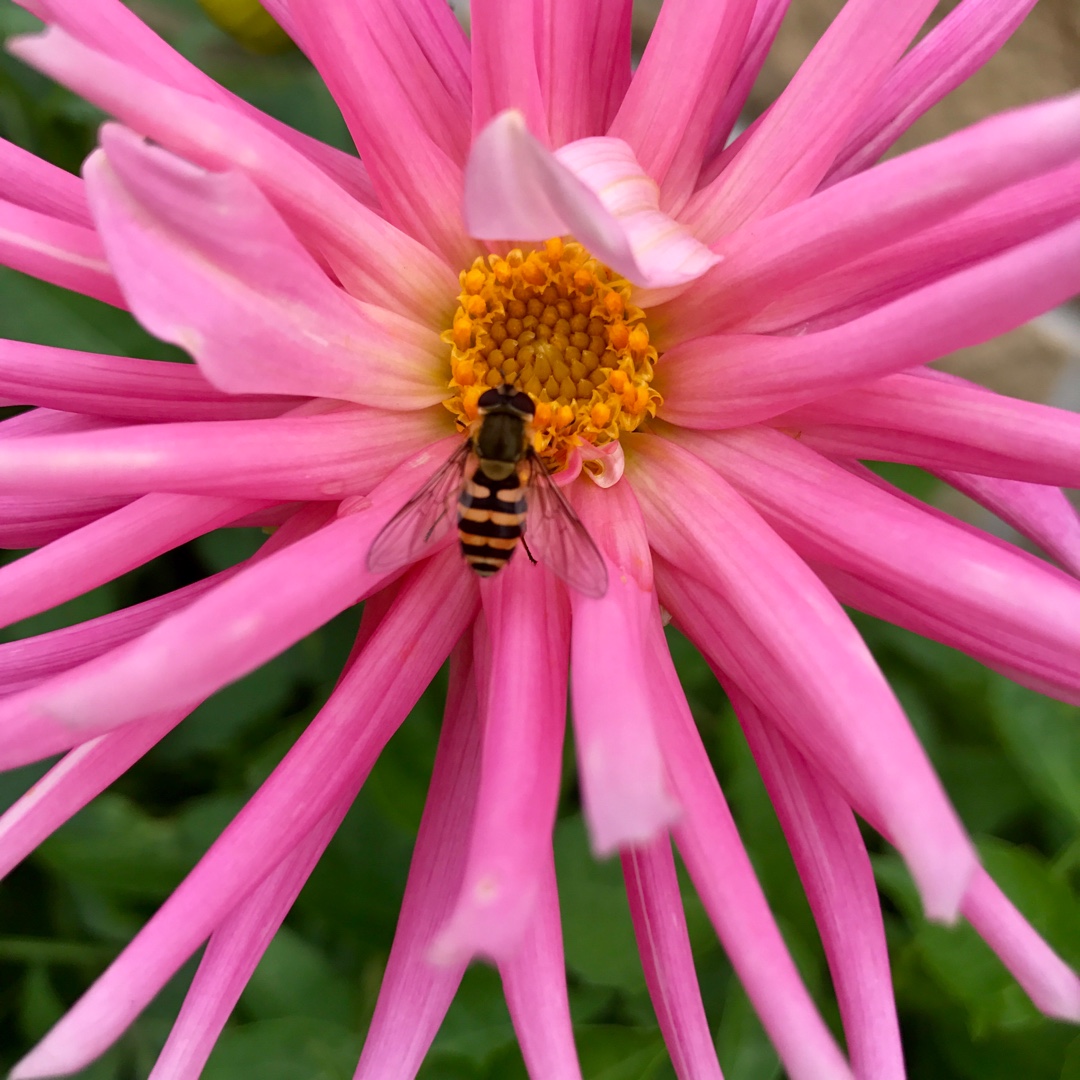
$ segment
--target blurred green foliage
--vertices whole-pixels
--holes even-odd
[[[358,621],[350,611],[270,664],[207,702],[106,793],[45,842],[0,888],[0,1068],[7,1068],[62,1014],[173,889],[291,744],[336,680]],[[205,1073],[209,1080],[351,1077],[388,954],[438,735],[444,680],[438,680],[392,741],[244,993]],[[1025,691],[952,651],[864,617],[858,623],[901,699],[997,881],[1067,960],[1080,965],[1080,732],[1076,710]],[[943,929],[922,920],[908,875],[895,855],[868,833],[882,892],[910,1076],[939,1080],[1080,1080],[1080,1040],[1075,1029],[1043,1019],[971,928]],[[589,854],[570,767],[555,837],[571,1005],[584,1075],[593,1080],[673,1077],[645,990],[617,861],[595,862]],[[825,1016],[839,1033],[838,1016],[813,922],[775,816],[731,712],[710,671],[686,641],[672,631],[671,643],[685,687],[740,829],[789,945]],[[297,52],[257,59],[209,23],[194,0],[148,0],[135,6],[180,49],[234,90],[290,123],[339,146],[349,145],[342,121],[319,80]],[[7,271],[0,271],[0,336],[107,352],[182,361],[180,353],[148,337],[123,313]],[[525,1075],[495,972],[481,965],[470,969],[422,1071],[423,1080],[511,1080]],[[689,886],[684,900],[705,1003],[727,1080],[777,1080],[780,1065]],[[95,110],[4,56],[0,58],[0,134],[73,171],[91,146],[100,117]],[[176,587],[245,558],[263,538],[257,530],[221,531],[7,632],[7,640],[68,624]],[[175,977],[117,1046],[82,1075],[100,1080],[145,1077],[166,1035],[194,969],[194,960]],[[45,771],[44,764],[0,775],[0,807],[6,807]],[[31,29],[35,22],[6,0],[0,0],[0,35]],[[893,474],[922,497],[929,492],[926,476]]]

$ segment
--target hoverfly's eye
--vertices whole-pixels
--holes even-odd
[[[502,397],[498,388],[494,388],[488,390],[481,395],[477,402],[477,408],[483,410],[493,408],[497,406],[501,403]]]
[[[536,408],[535,404],[529,395],[523,392],[517,392],[513,397],[511,401],[511,406],[517,411],[531,417],[535,415]]]

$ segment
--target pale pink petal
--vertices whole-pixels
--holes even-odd
[[[109,429],[118,426],[115,421],[98,417],[81,415],[44,408],[36,408],[24,412],[0,422],[0,440],[19,439],[40,435],[71,434]]]
[[[528,923],[515,950],[498,964],[507,1004],[529,1076],[551,1080],[581,1080],[570,1016],[558,897],[553,856],[550,848],[539,857],[537,894]]]
[[[481,780],[464,878],[453,911],[433,945],[431,958],[440,963],[458,963],[479,955],[501,961],[514,954],[530,921],[541,886],[541,869],[550,846],[560,781],[569,643],[569,612],[565,594],[542,566],[533,566],[519,556],[495,577],[481,583],[484,608],[491,644],[490,683],[479,691],[485,716]]]
[[[667,562],[692,569],[698,583],[696,596],[674,596],[671,581],[660,592],[660,602],[680,620],[680,628],[761,707],[783,720],[799,748],[831,776],[850,770],[872,789],[919,886],[929,918],[953,919],[975,861],[973,850],[924,753],[887,684],[848,617],[812,572],[729,485],[697,458],[656,435],[648,437],[629,459],[630,477],[639,499],[653,550]]]
[[[40,158],[6,139],[0,139],[0,197],[38,213],[84,227],[92,227],[92,221],[80,178]]]
[[[609,134],[627,142],[646,173],[661,187],[663,207],[677,213],[695,186],[716,113],[723,101],[740,60],[755,5],[753,0],[717,0],[703,5],[695,0],[669,0],[661,6],[656,24]]]
[[[208,100],[216,101],[253,119],[300,150],[358,199],[370,205],[376,200],[363,163],[358,159],[299,132],[253,107],[241,98],[229,92],[163,41],[138,15],[119,0],[81,0],[74,4],[63,0],[17,0],[45,22],[62,27],[69,34],[84,44],[138,69],[156,80]]]
[[[858,123],[839,152],[825,182],[833,183],[869,166],[883,154],[915,120],[981,68],[1001,47],[1035,6],[1036,0],[963,0],[899,60],[860,116]]]
[[[670,842],[665,834],[646,846],[629,848],[621,853],[621,861],[637,943],[651,999],[678,1080],[723,1080],[700,994]]]
[[[51,29],[40,35],[10,40],[9,50],[144,135],[187,160],[213,171],[239,170],[251,178],[309,248],[323,256],[345,288],[357,298],[407,313],[420,322],[435,319],[458,289],[456,275],[440,259],[357,200],[294,147],[256,121],[221,102],[209,101],[166,85],[151,76],[82,45],[59,29]]]
[[[112,265],[137,318],[152,333],[191,352],[211,381],[225,391],[279,393],[343,398],[393,408],[412,408],[438,402],[445,396],[445,349],[436,332],[379,307],[358,303],[331,282],[254,185],[242,173],[206,173],[114,124],[102,129],[104,151],[96,151],[84,165],[88,194]]]
[[[984,506],[1004,522],[1031,540],[1075,576],[1080,576],[1080,516],[1060,488],[939,469],[939,477],[960,492]]]
[[[648,625],[656,617],[649,550],[641,515],[628,483],[621,483],[603,492],[590,483],[576,485],[574,505],[608,564],[608,588],[604,597],[594,600],[572,589],[571,699],[576,751],[585,816],[594,853],[602,858],[625,846],[648,844],[675,820],[680,810],[668,791],[656,729],[659,719],[650,706],[647,683],[651,677],[645,653]]]
[[[424,50],[411,29],[408,9],[416,7],[391,0],[370,0],[362,4],[325,4],[320,0],[290,0],[290,9],[302,34],[305,48],[340,107],[388,219],[454,265],[467,265],[478,252],[463,231],[460,213],[463,165],[468,145],[468,80],[456,78],[444,79],[429,58],[439,52]]]
[[[911,0],[905,4],[887,0],[849,0],[734,160],[716,180],[695,194],[680,217],[704,243],[713,243],[724,234],[752,220],[764,217],[808,196],[820,183],[859,117],[936,4],[934,0]]]
[[[514,109],[521,113],[529,130],[544,144],[549,144],[545,105],[541,92],[537,59],[537,19],[533,3],[506,3],[502,0],[470,0],[470,15],[472,76],[472,132],[475,137],[497,115],[507,109]]]
[[[729,685],[728,690],[789,845],[824,945],[843,1021],[848,1051],[856,1076],[885,1080],[904,1080],[905,1070],[882,915],[871,864],[857,823],[845,800],[741,693]]]
[[[445,435],[450,425],[446,410],[430,409],[405,413],[341,406],[322,415],[278,417],[270,419],[135,425],[85,433],[0,440],[0,493],[77,495],[88,490],[100,495],[126,495],[161,492],[242,497],[275,501],[333,499],[368,491],[405,457]]]
[[[661,416],[685,426],[717,428],[739,426],[783,412],[814,399],[899,370],[923,364],[949,352],[992,339],[1068,299],[1080,289],[1080,222],[1074,222],[893,302],[869,314],[829,330],[793,337],[726,335],[694,340],[667,352],[657,370],[656,386],[664,398]]]
[[[670,303],[668,311],[650,312],[654,319],[669,325],[656,342],[662,350],[680,341],[741,326],[763,311],[776,320],[770,309],[790,305],[789,294],[798,287],[930,227],[987,196],[1080,158],[1080,94],[998,116],[904,155],[722,238],[712,249],[722,259],[694,287]]]
[[[554,155],[527,131],[522,114],[509,110],[498,117],[476,138],[466,171],[465,212],[470,233],[481,238],[536,240],[571,232],[591,253],[638,285],[658,287],[680,284],[695,279],[717,260],[680,225],[658,209],[657,185],[641,170],[628,146],[615,138],[593,138],[566,145]]]
[[[481,732],[479,724],[477,674],[473,665],[470,637],[464,636],[452,655],[447,703],[425,808],[417,837],[394,940],[354,1080],[413,1080],[457,989],[466,964],[432,965],[429,951],[458,894],[462,880],[479,779]]]
[[[0,496],[0,548],[20,550],[43,546],[120,508],[129,500],[118,496],[95,497],[45,498],[30,495]]]
[[[657,619],[651,633],[653,698],[666,720],[660,729],[672,785],[686,812],[673,829],[676,844],[727,955],[792,1080],[851,1080],[852,1074],[802,982],[766,902],[692,718]]]
[[[1080,978],[1049,946],[1025,919],[986,872],[981,867],[973,879],[961,907],[964,915],[1011,972],[1037,1007],[1049,1016],[1073,1023],[1080,1023]]]
[[[903,601],[905,605],[946,627],[956,628],[945,640],[952,645],[974,640],[978,656],[989,656],[1013,670],[1053,671],[1058,678],[1080,686],[1076,658],[1080,653],[1080,583],[1023,552],[960,527],[865,482],[779,432],[761,428],[713,436],[681,432],[672,436],[719,471],[803,557],[816,565],[825,563]]]
[[[830,456],[903,461],[935,469],[953,469],[1033,483],[1080,488],[1080,418],[1074,413],[1042,404],[1015,399],[960,380],[913,372],[891,375],[865,386],[817,401],[773,419],[776,426],[798,433],[801,440]]]
[[[16,1068],[12,1075],[20,1080],[78,1070],[99,1055],[117,1038],[182,963],[245,896],[313,829],[334,804],[351,802],[389,737],[411,708],[474,616],[476,586],[462,569],[457,553],[445,553],[410,573],[410,581],[330,699],[257,792],[183,882],[111,966]]]
[[[298,403],[297,399],[229,395],[215,388],[196,366],[70,350],[18,341],[0,340],[0,393],[14,402],[116,419],[170,421],[245,419],[276,416]]]
[[[552,144],[557,147],[577,139],[604,133],[616,114],[630,82],[632,0],[606,0],[596,3],[583,3],[579,0],[541,0],[537,41],[539,75]]]
[[[0,263],[42,280],[122,308],[127,306],[112,274],[99,238],[91,229],[31,210],[11,202],[0,200]]]
[[[251,500],[163,494],[150,494],[0,568],[0,625],[7,626],[80,595],[196,537],[223,526],[259,508],[260,504]]]

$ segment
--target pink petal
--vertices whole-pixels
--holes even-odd
[[[35,212],[79,226],[92,227],[92,221],[80,178],[40,158],[6,139],[0,139],[0,197]]]
[[[277,500],[333,499],[368,490],[407,456],[446,434],[450,422],[444,409],[427,409],[405,414],[341,406],[321,415],[277,417],[265,420],[212,421],[130,426],[85,433],[0,440],[0,492],[73,495],[90,490],[99,495],[129,495],[158,491]]]
[[[1075,576],[1080,576],[1080,516],[1060,488],[943,470],[937,473],[945,482],[988,509],[1007,524],[1029,538]]]
[[[841,11],[733,162],[716,180],[695,194],[679,218],[705,243],[713,243],[725,233],[807,197],[824,177],[855,123],[936,4],[934,0],[914,0],[900,5],[888,0],[851,0]]]
[[[351,802],[380,752],[475,614],[475,584],[463,570],[457,553],[445,553],[413,572],[386,618],[322,710],[267,780],[175,892],[92,987],[17,1066],[12,1075],[20,1080],[78,1070],[99,1055],[117,1038],[180,965],[254,887],[309,833],[334,804]]]
[[[486,239],[537,240],[570,232],[598,258],[636,284],[657,287],[680,284],[695,279],[717,260],[680,225],[658,209],[656,185],[640,168],[628,146],[616,139],[591,138],[564,146],[554,155],[530,135],[520,114],[509,110],[498,117],[476,138],[466,171],[465,212],[470,234]]]
[[[722,260],[697,284],[653,317],[670,324],[658,346],[662,349],[694,337],[742,326],[761,313],[775,321],[794,289],[930,227],[987,196],[1080,158],[1080,94],[998,116],[897,158],[721,239],[712,249]]]
[[[501,0],[470,0],[470,15],[472,76],[472,130],[474,137],[497,115],[508,108],[521,112],[529,130],[543,143],[549,143],[545,105],[541,92],[537,62],[537,19],[533,4],[505,3]]]
[[[500,961],[510,958],[520,945],[541,890],[543,870],[549,852],[560,781],[569,640],[566,596],[542,566],[535,567],[519,557],[492,579],[482,582],[482,595],[491,644],[489,683],[480,690],[485,719],[481,778],[466,869],[455,907],[432,947],[431,958],[440,963],[461,963],[479,954]]]
[[[594,854],[603,858],[624,846],[649,844],[677,818],[680,809],[669,794],[655,726],[661,721],[650,707],[648,692],[649,670],[645,649],[650,621],[656,618],[649,551],[640,512],[627,482],[602,492],[589,483],[577,485],[574,505],[607,559],[609,587],[604,597],[595,600],[572,590],[571,695],[576,751],[585,815]]]
[[[675,672],[658,620],[651,632],[653,696],[666,721],[660,731],[673,787],[686,812],[674,829],[676,844],[723,946],[792,1080],[850,1079],[852,1074],[805,988],[768,907],[704,749]]]
[[[229,392],[284,393],[343,398],[393,408],[412,408],[438,402],[445,396],[445,348],[435,332],[382,309],[357,302],[333,285],[249,179],[238,173],[207,173],[113,125],[102,130],[103,151],[93,153],[84,167],[88,193],[113,268],[137,317],[150,332],[191,352],[214,385]]]
[[[638,946],[652,1003],[678,1080],[723,1080],[700,994],[670,842],[665,835],[645,846],[626,849],[620,856]]]
[[[799,337],[724,335],[696,340],[670,350],[657,370],[656,386],[664,398],[662,417],[685,426],[717,428],[739,426],[772,416],[812,400],[886,374],[925,363],[956,349],[984,342],[1065,301],[1080,288],[1080,222],[1075,222],[917,291],[839,327]]]
[[[715,667],[723,670],[760,706],[785,723],[785,731],[805,755],[830,776],[852,772],[874,793],[920,888],[929,918],[953,919],[976,860],[972,848],[924,753],[887,684],[845,613],[800,559],[723,480],[690,453],[651,435],[630,458],[630,477],[640,502],[654,552],[672,565],[694,568],[696,583],[692,597],[680,581],[660,582],[660,601]]]
[[[0,340],[0,393],[17,402],[123,420],[155,421],[244,419],[276,416],[297,404],[297,399],[227,395],[210,384],[200,370],[192,365],[115,356],[57,348],[18,341]]]
[[[934,469],[954,469],[1040,484],[1080,487],[1080,417],[1066,410],[1007,397],[958,379],[932,378],[915,372],[890,375],[869,385],[820,400],[775,419],[776,425],[799,432],[800,440],[830,456],[904,461]]]
[[[0,263],[42,280],[122,308],[127,306],[108,265],[98,236],[91,229],[31,210],[11,202],[0,201]]]
[[[118,509],[128,501],[122,497],[58,498],[44,498],[17,496],[0,496],[0,547],[15,550],[19,550],[43,546]]]
[[[463,231],[460,215],[462,183],[461,169],[468,145],[468,79],[442,71],[432,61],[442,50],[424,48],[412,22],[421,12],[419,5],[402,5],[393,0],[372,0],[363,4],[325,4],[320,0],[290,0],[290,9],[302,35],[305,48],[340,107],[388,219],[455,266],[468,265],[477,252]]]
[[[926,111],[964,82],[996,53],[1034,7],[1036,0],[963,0],[900,59],[866,107],[837,157],[825,182],[834,183],[871,165]]]
[[[35,408],[0,421],[0,440],[19,439],[40,435],[67,434],[104,430],[116,427],[115,421],[97,417],[80,415],[43,408]]]
[[[465,963],[434,965],[427,958],[438,931],[449,915],[461,885],[480,774],[480,734],[477,687],[470,639],[466,634],[452,656],[447,703],[426,804],[414,850],[394,940],[354,1080],[413,1080],[457,990],[465,968]]]
[[[550,846],[537,869],[538,889],[532,912],[516,949],[498,964],[507,1004],[529,1076],[565,1080],[581,1080],[571,1022],[566,981],[566,974],[553,855]]]
[[[41,35],[13,39],[8,46],[16,55],[179,156],[212,171],[238,170],[248,175],[309,248],[323,256],[347,290],[358,299],[402,311],[423,322],[439,312],[459,290],[455,274],[443,262],[348,193],[290,143],[228,105],[180,91],[85,46],[56,28]]]
[[[816,774],[811,766],[746,698],[729,686],[729,693],[791,850],[824,945],[843,1020],[849,1055],[856,1076],[885,1080],[904,1080],[905,1070],[882,915],[872,868],[852,810],[828,780]]]
[[[616,114],[630,83],[631,33],[632,0],[606,0],[602,3],[585,4],[577,0],[543,0],[538,22],[538,69],[552,143],[556,148],[577,139],[605,133]]]
[[[728,89],[741,56],[755,6],[753,0],[726,0],[703,4],[690,0],[669,0],[660,9],[656,24],[609,134],[627,142],[646,173],[661,187],[664,206],[676,213],[694,189],[716,113]]]
[[[228,524],[260,507],[259,503],[248,500],[151,493],[1,568],[0,573],[0,625],[6,626],[70,600],[198,536]]]
[[[363,162],[297,131],[256,109],[241,98],[229,92],[163,41],[149,26],[119,0],[81,0],[76,4],[59,0],[20,0],[44,22],[62,27],[68,34],[84,44],[138,69],[156,80],[202,98],[224,104],[233,110],[254,119],[261,125],[292,144],[361,201],[371,204],[375,198]]]

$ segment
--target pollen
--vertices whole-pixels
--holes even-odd
[[[655,413],[661,398],[651,385],[657,352],[650,342],[644,311],[633,303],[630,283],[590,256],[580,244],[554,237],[532,252],[515,249],[506,254],[481,256],[459,275],[461,289],[456,314],[442,338],[450,348],[450,395],[445,404],[464,427],[476,419],[478,398],[487,388],[510,384],[528,393],[536,405],[532,436],[533,446],[551,468],[561,468],[571,450],[585,442],[600,446],[639,426]]]

